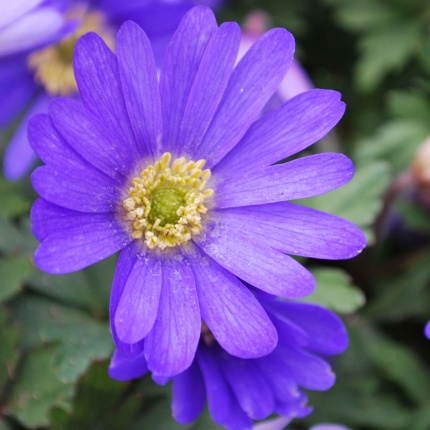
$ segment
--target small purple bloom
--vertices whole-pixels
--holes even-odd
[[[13,0],[6,3],[0,17],[0,98],[2,102],[0,112],[0,129],[15,118],[24,108],[29,106],[27,112],[6,151],[4,162],[4,176],[10,180],[17,180],[24,176],[37,159],[28,143],[26,131],[29,117],[35,113],[47,112],[49,100],[53,97],[63,95],[72,96],[77,95],[77,88],[73,72],[72,59],[74,46],[78,37],[89,31],[97,32],[112,49],[114,45],[114,34],[123,21],[131,18],[148,30],[158,58],[162,57],[165,49],[166,41],[171,37],[181,18],[190,8],[197,4],[218,5],[219,0],[142,0],[134,1],[100,0]]]
[[[240,28],[235,22],[217,26],[213,13],[206,7],[195,7],[185,16],[171,41],[159,77],[148,38],[140,27],[130,21],[122,26],[116,39],[117,57],[95,33],[84,35],[76,45],[74,70],[82,101],[64,98],[54,99],[47,114],[36,115],[29,123],[29,136],[32,147],[46,165],[33,172],[32,183],[42,198],[34,203],[31,215],[34,234],[41,243],[35,254],[35,263],[49,273],[66,273],[84,268],[121,250],[113,283],[110,312],[112,331],[117,348],[129,357],[144,351],[151,372],[171,377],[188,368],[194,360],[203,320],[219,344],[231,355],[242,358],[259,358],[271,352],[277,344],[276,328],[244,281],[267,293],[288,298],[301,298],[314,290],[313,275],[287,254],[326,259],[344,259],[356,256],[365,246],[364,234],[349,221],[285,201],[323,194],[348,182],[354,173],[351,161],[342,154],[325,153],[296,159],[285,164],[273,164],[306,148],[325,135],[342,117],[345,107],[336,91],[314,90],[299,95],[266,115],[259,114],[282,80],[293,58],[294,40],[285,29],[273,29],[259,39],[234,68],[240,41]]]
[[[425,327],[425,333],[426,337],[430,339],[430,321],[428,321]]]
[[[348,342],[346,331],[340,319],[329,311],[319,306],[281,301],[269,296],[259,297],[279,335],[279,342],[274,351],[265,357],[247,360],[235,357],[223,350],[213,337],[210,332],[203,332],[194,361],[187,370],[173,378],[173,388],[172,411],[175,419],[184,424],[191,422],[198,417],[207,402],[211,415],[215,422],[231,430],[244,430],[253,428],[253,420],[263,420],[275,412],[283,417],[270,423],[261,423],[254,429],[269,430],[281,430],[291,419],[303,417],[310,413],[311,409],[307,404],[307,399],[301,388],[313,390],[328,390],[336,379],[329,365],[321,356],[330,356],[344,352]],[[133,359],[128,359],[117,350],[114,354],[109,371],[111,377],[120,380],[127,380],[139,377],[148,372],[147,364],[144,353]],[[166,383],[167,379],[157,375],[153,378],[160,383]]]

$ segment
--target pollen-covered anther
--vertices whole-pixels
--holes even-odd
[[[126,210],[126,219],[131,221],[133,239],[143,238],[147,246],[152,249],[157,247],[163,249],[176,246],[189,241],[193,235],[199,234],[202,228],[202,216],[208,212],[204,201],[213,194],[213,190],[205,188],[211,174],[210,169],[202,170],[206,160],[188,161],[183,157],[176,159],[171,164],[171,153],[164,153],[158,161],[148,166],[141,172],[140,176],[132,180],[133,185],[128,191],[129,197],[123,201],[123,206]]]

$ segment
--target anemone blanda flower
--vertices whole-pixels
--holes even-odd
[[[430,321],[428,321],[425,327],[425,333],[426,337],[430,339]]]
[[[328,153],[314,155],[277,165],[272,164],[305,148],[326,134],[338,122],[345,109],[337,91],[314,90],[302,94],[260,118],[260,112],[281,82],[293,57],[294,40],[285,29],[273,29],[258,40],[234,68],[241,32],[236,22],[217,25],[211,9],[196,6],[185,16],[167,49],[159,81],[148,38],[136,24],[128,22],[118,31],[116,57],[95,33],[81,37],[75,49],[75,74],[82,102],[62,97],[51,102],[49,113],[36,116],[29,123],[30,144],[45,164],[32,174],[33,185],[42,198],[34,203],[31,215],[34,233],[41,243],[35,254],[35,263],[49,273],[64,273],[81,269],[121,250],[113,283],[110,314],[112,330],[117,348],[130,356],[144,351],[151,372],[172,377],[190,366],[200,338],[202,319],[226,352],[241,358],[261,357],[271,352],[277,344],[277,331],[258,301],[242,280],[272,295],[294,298],[306,296],[314,289],[314,277],[288,254],[333,259],[352,258],[365,247],[365,238],[358,228],[346,220],[284,201],[325,193],[348,182],[354,173],[352,163],[345,155]]]
[[[2,13],[0,19],[0,96],[2,103],[0,110],[0,128],[5,126],[30,104],[29,108],[7,149],[4,161],[4,175],[11,180],[19,179],[27,172],[36,160],[35,155],[28,143],[26,130],[29,116],[41,112],[47,111],[49,101],[52,97],[62,95],[76,95],[77,88],[73,72],[72,61],[73,49],[78,37],[89,31],[96,31],[112,48],[114,44],[114,34],[124,20],[132,18],[143,26],[148,32],[158,57],[162,56],[167,38],[172,35],[184,13],[196,4],[205,4],[215,7],[221,0],[149,0],[141,1],[91,0],[59,0],[54,2],[45,0],[0,0]]]
[[[346,331],[340,319],[331,312],[319,306],[277,300],[271,296],[257,294],[279,334],[279,341],[273,352],[265,357],[253,359],[243,359],[232,356],[223,350],[207,330],[201,336],[195,360],[187,370],[173,378],[172,412],[175,419],[184,424],[191,422],[197,418],[202,411],[207,401],[210,413],[215,422],[231,430],[244,430],[253,428],[253,420],[265,419],[274,412],[285,417],[272,424],[278,429],[284,428],[290,419],[308,415],[312,410],[306,405],[307,399],[301,388],[316,390],[327,390],[333,385],[335,377],[329,365],[321,356],[330,356],[344,352],[348,342]],[[128,359],[116,350],[112,359],[109,371],[111,377],[121,380],[129,380],[142,376],[148,372],[147,364],[143,353],[134,359]],[[156,377],[157,382],[168,382]],[[266,422],[264,428],[272,428]]]

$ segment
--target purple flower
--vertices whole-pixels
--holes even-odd
[[[253,420],[265,419],[273,413],[286,417],[272,423],[261,424],[262,429],[282,429],[292,418],[307,416],[312,410],[306,405],[307,399],[301,388],[316,390],[327,390],[334,384],[335,377],[328,363],[320,357],[338,354],[344,351],[348,342],[346,331],[340,319],[329,311],[319,306],[281,301],[267,296],[260,299],[279,334],[279,342],[273,352],[265,357],[247,360],[235,357],[223,350],[208,331],[204,332],[201,337],[195,359],[188,369],[173,379],[172,413],[175,419],[184,424],[191,422],[197,418],[202,411],[207,400],[210,413],[215,422],[232,430],[253,429]],[[115,379],[127,380],[139,377],[148,372],[147,364],[144,353],[133,359],[128,359],[117,350],[112,359],[108,374]],[[156,382],[166,383],[168,379],[155,376]]]
[[[65,273],[81,269],[121,250],[113,283],[110,312],[112,331],[117,348],[131,357],[144,350],[150,371],[171,377],[190,367],[200,338],[202,319],[227,353],[242,358],[261,357],[271,352],[277,344],[277,330],[252,292],[242,281],[273,295],[296,299],[307,295],[314,289],[314,277],[289,254],[329,259],[354,258],[366,245],[362,231],[346,220],[284,201],[322,194],[347,183],[353,175],[352,161],[340,154],[326,153],[300,158],[285,164],[272,164],[307,147],[326,134],[341,118],[345,108],[337,91],[315,90],[302,94],[260,118],[260,112],[279,85],[292,60],[294,40],[285,29],[274,29],[262,36],[234,68],[241,32],[236,22],[217,26],[213,13],[206,7],[195,7],[183,19],[168,48],[159,81],[149,41],[138,25],[128,22],[118,31],[116,57],[95,33],[81,37],[75,49],[75,74],[82,102],[61,97],[50,103],[49,115],[41,114],[30,120],[29,135],[33,149],[46,164],[32,174],[33,185],[42,198],[34,203],[31,215],[34,235],[41,241],[34,260],[41,269],[51,273]]]
[[[25,175],[37,159],[28,143],[26,131],[29,117],[35,113],[47,112],[49,100],[54,96],[65,95],[70,96],[77,95],[77,88],[73,72],[72,59],[74,46],[78,37],[89,31],[96,31],[113,49],[114,45],[114,34],[124,20],[132,18],[144,27],[148,29],[158,57],[162,57],[167,39],[172,35],[184,13],[193,6],[200,3],[216,6],[221,1],[215,0],[138,0],[133,2],[112,0],[58,0],[54,1],[42,0],[14,0],[7,3],[0,18],[0,97],[2,101],[0,112],[0,129],[6,125],[18,115],[26,106],[30,106],[15,135],[8,146],[4,161],[4,176],[10,180],[16,180]]]
[[[425,333],[426,337],[430,339],[430,321],[428,321],[425,327]]]

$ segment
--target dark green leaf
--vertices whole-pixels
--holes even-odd
[[[4,217],[4,218],[17,216],[27,212],[30,208],[32,202],[26,198],[19,190],[19,189],[14,183],[8,182],[4,179],[0,177],[0,217]]]
[[[50,275],[40,271],[35,271],[29,282],[30,287],[35,290],[52,297],[66,304],[77,306],[90,311],[94,314],[101,318],[107,318],[108,314],[110,293],[113,279],[116,257],[112,257],[81,271],[65,275]]]
[[[370,315],[375,319],[383,321],[399,321],[408,317],[418,317],[425,318],[429,316],[430,300],[430,295],[428,291],[428,284],[430,277],[430,267],[429,263],[430,255],[428,251],[407,260],[401,262],[401,266],[397,260],[384,269],[389,272],[376,283],[375,288],[377,292],[376,296],[366,309],[366,314]]]
[[[58,346],[52,353],[51,362],[59,379],[65,382],[75,381],[88,367],[92,361],[109,358],[113,350],[113,345],[108,324],[96,321],[84,312],[65,307],[48,300],[34,297],[27,296],[19,298],[12,306],[12,319],[22,332],[23,346],[29,348],[48,342],[59,342]]]
[[[387,74],[393,71],[398,71],[411,57],[419,43],[420,31],[420,25],[413,21],[405,21],[400,20],[388,23],[386,26],[378,26],[375,32],[367,33],[361,40],[361,44],[362,57],[357,65],[356,74],[356,79],[359,86],[362,90],[369,91],[373,90]]]
[[[312,270],[317,286],[314,292],[309,296],[303,299],[304,302],[315,303],[326,307],[336,312],[343,314],[349,314],[354,312],[364,305],[365,299],[363,292],[358,288],[353,286],[349,277],[345,272],[340,269],[321,268]]]
[[[368,349],[371,360],[377,366],[380,373],[400,386],[413,402],[425,406],[430,404],[430,377],[426,372],[423,365],[412,351],[398,343],[385,339],[379,338],[369,343]]]
[[[8,325],[7,326],[4,311],[0,308],[0,385],[0,402],[1,404],[2,395],[1,393],[6,383],[14,376],[19,356],[18,347],[18,334],[15,328]]]
[[[126,396],[129,384],[113,380],[108,375],[108,362],[94,363],[86,374],[82,377],[77,386],[76,394],[74,398],[72,412],[66,422],[65,417],[58,413],[57,424],[59,426],[63,423],[59,430],[92,429],[118,430],[129,429],[136,413],[142,402],[136,395]]]
[[[70,410],[70,403],[73,392],[73,386],[59,379],[52,362],[52,358],[58,349],[58,345],[50,345],[41,347],[31,351],[24,360],[8,401],[5,410],[8,415],[13,417],[28,427],[33,429],[42,426],[46,426],[50,423],[49,416],[51,408],[56,406],[66,410]]]
[[[386,122],[384,126],[379,130],[375,136],[365,139],[357,144],[356,158],[360,166],[364,166],[377,160],[385,160],[391,163],[392,170],[397,174],[408,169],[411,162],[418,147],[423,143],[430,133],[430,123],[425,123],[414,120],[404,119],[399,119]]]
[[[25,256],[19,257],[9,257],[0,259],[0,271],[1,275],[0,282],[0,301],[4,301],[10,298],[21,290],[24,282],[30,275],[34,267],[29,257]]]
[[[143,429],[152,430],[164,429],[173,430],[191,430],[192,425],[181,425],[174,420],[171,413],[170,399],[164,399],[158,401],[151,405],[151,408],[138,418],[130,430],[139,430]]]

